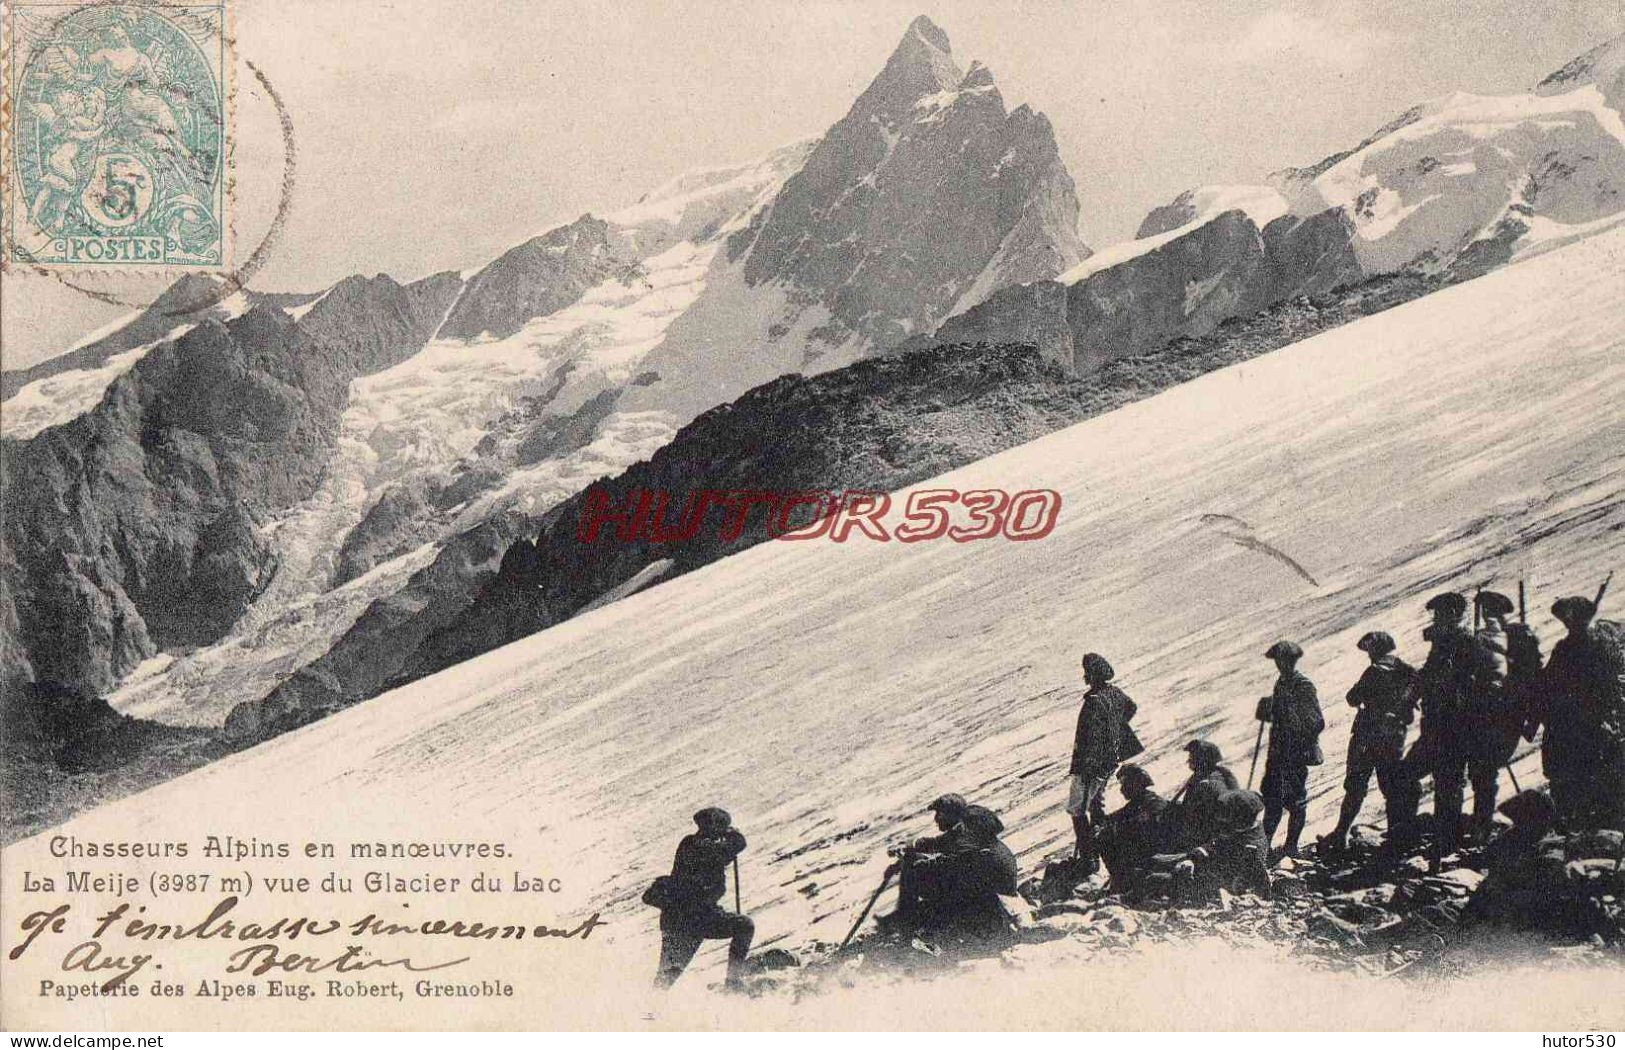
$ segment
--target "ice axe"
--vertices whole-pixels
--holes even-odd
[[[1255,742],[1247,785],[1248,789],[1251,790],[1265,729],[1266,723],[1262,718],[1259,722],[1258,732]]]
[[[893,867],[888,866],[879,885],[864,906],[857,919],[839,946],[837,952],[844,950],[852,940],[868,916],[878,899],[890,883],[894,871]]]

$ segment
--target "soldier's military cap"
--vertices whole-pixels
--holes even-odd
[[[1216,800],[1223,823],[1233,829],[1242,829],[1250,826],[1266,808],[1260,793],[1245,789],[1227,791]]]
[[[1199,757],[1207,765],[1217,765],[1222,762],[1222,753],[1217,745],[1205,739],[1195,739],[1186,744],[1184,750]]]
[[[1430,612],[1443,611],[1449,616],[1460,617],[1465,611],[1467,607],[1466,599],[1458,593],[1452,592],[1444,592],[1435,596],[1428,601],[1425,608]]]
[[[1387,632],[1379,631],[1372,631],[1362,636],[1357,643],[1357,648],[1362,651],[1382,655],[1394,651],[1396,647],[1394,639]]]
[[[1546,792],[1535,789],[1525,789],[1503,802],[1497,807],[1498,811],[1516,823],[1528,822],[1550,824],[1556,820],[1556,809],[1550,797]]]
[[[961,795],[954,793],[949,793],[941,796],[932,801],[927,807],[928,811],[940,812],[951,818],[962,819],[968,808],[968,803]]]
[[[1142,766],[1131,762],[1124,762],[1117,771],[1117,778],[1124,783],[1134,782],[1149,787],[1153,782],[1153,778]]]
[[[693,819],[697,826],[703,830],[723,830],[731,827],[731,816],[727,811],[718,807],[708,807],[698,811],[693,815]]]
[[[1103,682],[1112,680],[1115,675],[1114,667],[1100,654],[1091,652],[1085,654],[1082,658],[1082,667],[1085,673],[1092,681]]]
[[[1499,592],[1486,590],[1476,593],[1475,602],[1484,615],[1504,618],[1510,615],[1516,607],[1510,598]]]
[[[1596,606],[1592,600],[1579,596],[1567,596],[1559,599],[1553,604],[1551,611],[1553,616],[1564,623],[1575,621],[1588,621],[1595,616]]]
[[[1301,658],[1303,654],[1302,648],[1292,641],[1282,640],[1275,643],[1265,652],[1265,657],[1272,660],[1280,658],[1295,659]]]
[[[966,810],[964,816],[964,824],[970,830],[991,836],[995,836],[1003,832],[1004,826],[998,815],[986,807],[979,805],[969,805]]]

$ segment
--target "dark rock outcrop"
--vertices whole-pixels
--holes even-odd
[[[430,635],[463,615],[481,586],[495,576],[506,550],[537,527],[537,519],[507,511],[450,540],[430,565],[414,574],[403,588],[373,603],[330,651],[300,670],[265,698],[236,705],[223,727],[226,738],[241,743],[263,739],[294,728],[382,691],[400,672],[402,666]]]
[[[515,333],[529,321],[552,313],[577,301],[584,292],[616,271],[630,265],[632,260],[618,261],[611,244],[608,224],[587,214],[572,224],[555,229],[512,248],[476,273],[436,334],[445,339],[470,339],[485,335],[502,339]]]
[[[346,279],[296,320],[267,302],[228,322],[209,317],[175,340],[157,347],[111,384],[99,405],[70,422],[3,446],[5,606],[0,622],[18,659],[6,663],[8,685],[40,680],[94,695],[108,689],[137,663],[161,650],[188,648],[220,637],[268,582],[277,565],[273,549],[257,527],[269,516],[312,494],[331,452],[351,379],[391,366],[421,348],[461,283],[444,274],[403,287],[386,277]]]
[[[1227,211],[1175,238],[1085,276],[1068,286],[1052,281],[1003,289],[985,302],[945,323],[933,338],[942,340],[1035,341],[1046,355],[1085,375],[1118,358],[1140,353],[1177,338],[1205,335],[1226,319],[1247,316],[1273,304],[1358,281],[1361,272],[1350,245],[1351,231],[1342,212],[1334,209],[1306,219],[1288,215],[1268,223],[1262,231],[1242,210]]]
[[[221,279],[199,274],[182,276],[133,319],[102,338],[96,339],[77,349],[49,358],[29,368],[0,372],[0,400],[10,399],[16,392],[31,383],[76,370],[98,368],[115,355],[162,339],[175,328],[211,317],[225,318],[228,306],[236,303]],[[235,293],[249,306],[267,305],[281,307],[294,307],[315,299],[316,294],[266,293],[244,290]]]

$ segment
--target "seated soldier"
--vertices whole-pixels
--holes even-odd
[[[1222,794],[1217,803],[1219,826],[1212,840],[1185,852],[1158,855],[1150,861],[1154,870],[1142,882],[1142,892],[1166,894],[1179,903],[1198,903],[1216,898],[1221,890],[1234,894],[1251,892],[1266,897],[1270,892],[1266,842],[1261,824],[1264,805],[1261,795],[1249,790],[1236,790]]]
[[[1193,848],[1211,839],[1220,826],[1218,799],[1226,792],[1236,790],[1241,786],[1234,774],[1222,762],[1221,752],[1216,745],[1204,739],[1197,739],[1187,743],[1188,764],[1192,774],[1178,794],[1170,813],[1170,834],[1178,848]]]
[[[962,849],[941,855],[933,877],[936,898],[933,907],[916,928],[922,933],[932,933],[949,938],[988,940],[1010,933],[1010,918],[1000,897],[1017,894],[1018,867],[1015,856],[999,838],[1004,826],[996,814],[983,806],[969,805],[962,821]]]
[[[930,922],[938,900],[942,857],[964,848],[965,833],[962,824],[968,805],[962,796],[950,793],[939,797],[928,806],[940,834],[923,837],[906,846],[891,851],[896,860],[887,873],[899,875],[899,901],[897,909],[890,915],[876,918],[883,928],[894,925],[910,928]]]
[[[1502,803],[1497,810],[1512,821],[1512,827],[1493,840],[1485,850],[1486,876],[1467,903],[1465,915],[1474,920],[1514,926],[1552,924],[1562,895],[1555,891],[1566,861],[1559,843],[1546,841],[1557,822],[1557,811],[1547,792],[1528,788]]]
[[[1169,847],[1168,814],[1170,803],[1152,790],[1152,776],[1136,763],[1124,763],[1117,772],[1120,790],[1126,801],[1124,806],[1108,815],[1099,833],[1099,848],[1111,878],[1110,887],[1113,893],[1127,890],[1144,875],[1151,857]]]

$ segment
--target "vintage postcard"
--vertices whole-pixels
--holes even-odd
[[[1603,1031],[1625,1028],[1625,544],[1625,15],[1616,1],[1233,3],[446,0],[4,0],[0,437],[1,1025],[24,1032],[680,1030]]]

